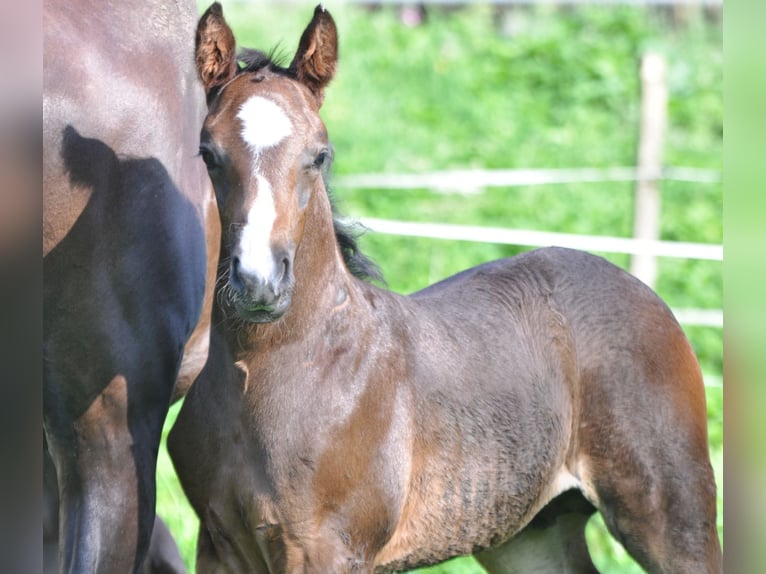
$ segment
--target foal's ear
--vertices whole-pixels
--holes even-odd
[[[298,49],[289,69],[299,81],[309,87],[315,95],[320,106],[323,102],[324,90],[335,74],[337,59],[337,30],[333,19],[329,12],[320,4],[315,9],[313,17],[301,37]]]
[[[234,76],[237,70],[236,49],[234,36],[230,28],[224,19],[221,5],[215,1],[200,18],[197,28],[195,42],[195,54],[197,70],[206,92],[209,97],[212,91],[224,84]]]

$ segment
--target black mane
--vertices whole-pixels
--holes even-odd
[[[274,73],[284,75],[295,79],[295,74],[290,68],[283,65],[285,57],[279,53],[279,48],[275,47],[269,53],[258,50],[246,48],[241,49],[237,57],[240,66],[239,73],[255,73],[267,69]]]
[[[379,267],[374,261],[360,251],[357,240],[365,233],[365,228],[356,222],[343,219],[337,210],[337,202],[333,194],[329,190],[329,186],[327,182],[327,175],[325,171],[323,178],[332,209],[334,232],[345,264],[350,273],[360,279],[367,281],[376,281],[385,285],[385,280]]]
[[[367,281],[375,281],[386,284],[381,271],[376,263],[360,251],[358,244],[358,240],[364,232],[364,228],[356,223],[342,220],[335,211],[335,206],[331,199],[331,203],[333,207],[333,222],[335,234],[345,264],[350,273],[360,279]]]

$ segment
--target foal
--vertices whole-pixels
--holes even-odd
[[[717,534],[715,484],[708,454],[704,389],[698,364],[683,332],[664,303],[641,282],[599,257],[564,249],[544,249],[473,268],[407,297],[379,289],[348,271],[361,260],[353,242],[335,225],[323,178],[332,154],[318,110],[337,63],[337,34],[331,15],[318,6],[289,67],[283,69],[261,53],[247,53],[243,70],[236,63],[234,38],[216,3],[200,18],[195,57],[209,102],[200,148],[218,196],[224,237],[209,360],[187,398],[168,443],[186,493],[201,520],[197,563],[199,572],[388,572],[433,564],[457,555],[472,554],[491,572],[596,572],[585,544],[584,526],[594,511],[601,511],[610,531],[647,571],[667,573],[721,573],[721,552]]]

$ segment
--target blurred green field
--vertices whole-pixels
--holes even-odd
[[[500,34],[492,7],[478,6],[446,10],[431,8],[425,24],[412,29],[401,24],[394,9],[368,10],[327,2],[340,30],[340,71],[328,91],[322,113],[336,151],[334,173],[407,172],[460,168],[556,168],[629,166],[635,164],[639,106],[638,59],[647,48],[666,54],[669,68],[669,127],[665,149],[665,164],[721,170],[722,138],[722,40],[720,23],[706,19],[701,10],[689,9],[684,23],[674,24],[663,10],[618,6],[557,8],[550,6],[516,8],[511,17],[513,35]],[[345,215],[629,237],[632,233],[633,183],[601,183],[488,189],[472,195],[434,193],[427,190],[368,190],[336,189],[334,193]],[[469,266],[522,251],[520,247],[367,234],[362,241],[363,249],[381,265],[390,289],[408,293]],[[719,244],[722,240],[722,185],[665,182],[662,187],[661,239]],[[224,10],[241,46],[278,49],[288,61],[311,14],[312,5],[224,2]],[[722,263],[661,258],[656,289],[672,308],[720,309],[722,305]],[[710,383],[707,392],[711,451],[719,486],[719,531],[722,537],[723,406],[722,401],[722,332],[719,328],[687,327],[687,331]],[[158,466],[158,510],[176,536],[188,566],[193,569],[197,522],[180,489],[163,445]],[[608,535],[597,517],[588,527],[588,538],[596,564],[605,574],[642,572]],[[421,572],[463,574],[483,572],[471,558],[461,558]],[[624,268],[630,263],[627,255],[601,254]],[[168,417],[166,432],[179,409],[177,404]]]

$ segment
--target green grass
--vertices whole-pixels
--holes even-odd
[[[180,402],[172,406],[165,422],[160,450],[158,454],[157,475],[157,500],[156,511],[163,519],[172,533],[178,545],[189,572],[194,572],[196,540],[199,521],[184,495],[167,450],[166,443],[167,435],[176,419],[182,403]]]
[[[721,169],[722,138],[722,44],[720,28],[693,11],[686,25],[672,28],[655,10],[617,6],[558,9],[548,6],[516,10],[514,37],[498,34],[490,8],[479,6],[453,11],[431,10],[427,24],[414,29],[401,26],[392,10],[370,11],[329,3],[340,32],[340,71],[328,91],[322,113],[336,151],[335,173],[412,172],[453,168],[609,167],[635,165],[639,104],[638,60],[647,48],[662,52],[668,60],[669,122],[664,161],[669,165]],[[632,234],[633,185],[604,183],[487,189],[474,195],[440,194],[424,190],[334,190],[343,214],[628,237]],[[362,241],[363,249],[381,265],[391,290],[411,292],[469,266],[522,251],[520,247],[367,234]],[[662,188],[661,239],[719,244],[722,239],[722,185],[664,182]],[[312,6],[223,3],[240,45],[269,49],[279,43],[288,60],[311,13]],[[721,262],[660,259],[656,291],[673,307],[722,308]],[[158,512],[166,519],[192,569],[197,522],[180,489],[163,445],[158,466]],[[624,551],[607,535],[600,519],[593,519],[586,534],[597,566],[604,572],[641,572]],[[705,373],[720,378],[723,371],[721,329],[692,327],[686,329]],[[722,537],[722,388],[710,387],[707,392],[711,452],[719,487],[719,531]],[[483,571],[471,558],[462,558],[419,572],[465,574]],[[611,254],[606,257],[622,267],[630,265],[628,256]],[[177,405],[168,418],[167,429],[177,413]]]

